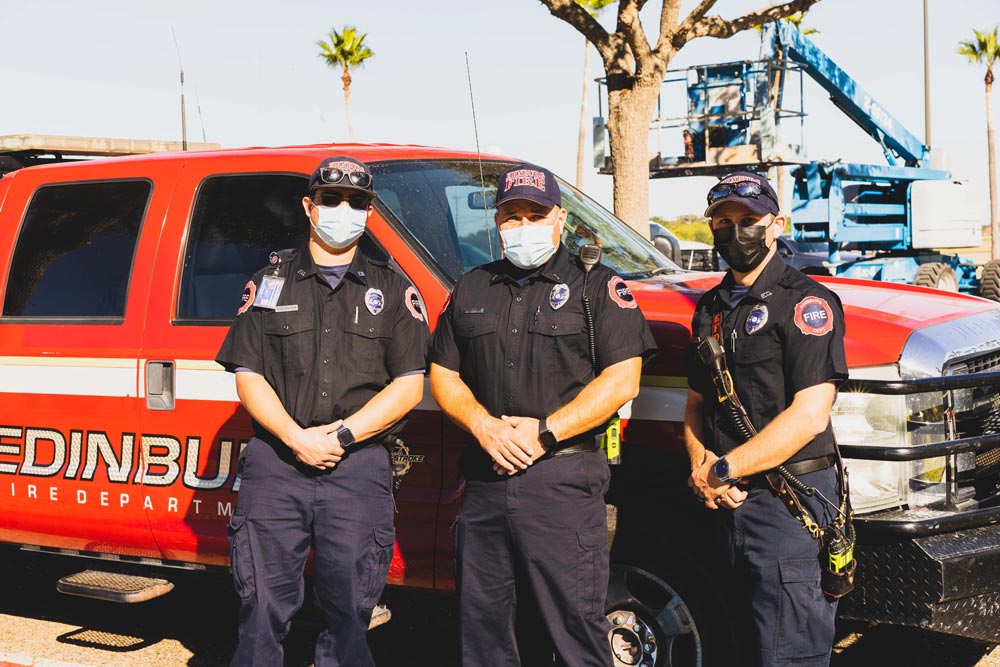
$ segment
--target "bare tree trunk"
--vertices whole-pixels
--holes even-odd
[[[998,221],[997,200],[996,165],[992,107],[992,91],[993,75],[992,70],[988,68],[986,78],[987,141],[989,168],[990,220],[991,224],[991,259],[1000,259],[1000,219]]]
[[[354,139],[353,124],[350,103],[350,87],[352,79],[347,69],[345,67],[342,78],[345,101],[345,106],[349,135],[349,141],[353,143]]]
[[[614,168],[614,213],[643,236],[649,238],[649,165],[650,155],[648,145],[649,127],[652,120],[659,89],[659,77],[651,77],[642,81],[636,80],[631,88],[618,87],[609,90],[609,112],[608,127],[611,152]]]
[[[578,140],[578,150],[576,170],[576,179],[575,183],[576,187],[582,189],[586,132],[586,117],[589,76],[590,42],[585,39],[585,52],[583,82],[582,96],[579,125]]]

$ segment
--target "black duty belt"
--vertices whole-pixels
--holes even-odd
[[[590,436],[575,442],[571,440],[569,445],[557,448],[552,454],[554,456],[559,456],[578,453],[584,453],[596,451],[600,448],[599,436]]]
[[[832,454],[826,456],[789,463],[785,463],[782,467],[790,474],[797,477],[802,475],[827,469],[834,466],[836,462],[836,456]]]

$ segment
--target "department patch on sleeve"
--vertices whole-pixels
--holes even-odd
[[[608,283],[609,294],[612,300],[622,308],[637,308],[637,304],[629,288],[623,279],[619,276],[613,276]]]
[[[253,280],[249,280],[245,287],[241,299],[241,304],[237,312],[237,315],[241,315],[249,309],[256,299],[256,286]]]
[[[451,301],[451,293],[449,293],[446,297],[446,299],[439,315],[439,317],[445,313],[446,312]]]
[[[833,330],[833,312],[826,300],[815,296],[810,296],[801,300],[795,307],[794,322],[801,332],[806,335],[824,336]]]
[[[408,310],[413,317],[422,322],[426,321],[422,312],[419,296],[412,285],[406,289],[404,296],[404,302]]]

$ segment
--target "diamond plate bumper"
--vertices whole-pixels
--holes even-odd
[[[991,525],[971,529],[901,540],[879,540],[871,536],[857,547],[858,573],[856,590],[840,601],[840,616],[851,619],[914,626],[996,643],[1000,642],[1000,526]]]

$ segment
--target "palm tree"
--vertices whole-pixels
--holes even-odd
[[[991,225],[991,259],[996,260],[1000,259],[1000,224],[997,214],[996,168],[991,96],[994,77],[992,67],[1000,57],[1000,45],[998,45],[998,28],[994,27],[991,32],[973,30],[976,39],[959,42],[958,54],[966,56],[973,63],[986,64],[987,69],[985,77],[986,98],[987,141],[989,168],[990,219]]]
[[[578,138],[578,152],[575,184],[577,188],[582,188],[584,156],[586,133],[586,115],[589,75],[590,42],[585,37],[585,52],[583,86]],[[615,0],[576,0],[592,17],[596,17],[599,12]]]
[[[328,36],[329,41],[321,40],[316,44],[322,49],[318,55],[332,68],[342,68],[342,78],[350,141],[354,141],[353,125],[350,104],[350,87],[352,80],[349,70],[354,69],[362,65],[365,60],[375,55],[364,43],[367,33],[358,33],[355,27],[345,26],[342,33],[332,29]]]

